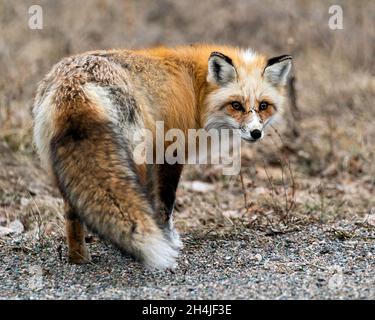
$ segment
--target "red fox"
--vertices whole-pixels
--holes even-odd
[[[34,141],[43,165],[51,174],[64,200],[68,251],[68,258],[71,263],[85,263],[91,260],[85,243],[84,224],[91,230],[141,261],[149,268],[163,269],[175,266],[181,242],[172,222],[172,216],[178,183],[184,164],[136,164],[132,157],[133,143],[129,136],[143,127],[155,132],[155,121],[164,121],[165,129],[178,128],[185,132],[192,128],[240,129],[242,139],[253,142],[263,137],[265,128],[282,108],[287,78],[291,68],[291,56],[285,55],[270,59],[251,50],[225,46],[193,45],[173,48],[159,47],[150,49],[93,51],[65,58],[55,65],[39,85],[33,109],[34,121]]]

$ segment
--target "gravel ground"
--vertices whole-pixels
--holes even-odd
[[[218,235],[214,233],[204,234],[183,235],[184,245],[177,270],[162,272],[152,272],[144,269],[141,265],[112,247],[100,241],[95,241],[89,244],[93,259],[91,264],[83,266],[69,265],[65,257],[66,248],[63,239],[44,239],[39,243],[34,244],[25,238],[12,238],[0,240],[0,299],[13,299],[375,299],[375,229],[342,221],[333,226],[310,225],[285,234],[271,235],[261,231],[249,230]]]

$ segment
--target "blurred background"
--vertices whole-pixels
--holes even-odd
[[[111,48],[134,48],[161,45],[175,45],[205,42],[250,47],[271,57],[286,53],[294,56],[294,82],[286,109],[285,121],[259,145],[243,145],[242,172],[239,176],[223,177],[217,167],[188,166],[185,171],[176,206],[177,225],[182,231],[214,228],[218,233],[234,227],[256,228],[278,232],[300,227],[307,223],[328,223],[342,219],[363,221],[375,208],[374,190],[375,184],[375,127],[374,123],[375,73],[375,2],[371,0],[326,1],[288,0],[280,1],[226,0],[137,0],[37,1],[43,10],[43,28],[35,31],[29,28],[29,8],[35,1],[0,1],[0,225],[7,226],[11,221],[18,220],[26,232],[42,231],[46,235],[57,233],[62,236],[62,202],[54,187],[49,182],[40,166],[32,144],[32,126],[31,109],[37,84],[53,65],[63,57],[88,50]],[[334,4],[341,6],[343,13],[343,29],[333,30],[329,27],[329,7]]]

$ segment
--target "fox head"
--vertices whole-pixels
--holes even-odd
[[[219,128],[240,129],[241,138],[246,141],[255,142],[263,137],[266,128],[280,111],[282,107],[284,98],[284,90],[292,64],[292,57],[288,55],[279,56],[268,60],[264,57],[249,50],[241,51],[235,50],[232,57],[219,52],[211,52],[208,62],[207,80],[210,90],[206,98],[206,106],[205,129]]]

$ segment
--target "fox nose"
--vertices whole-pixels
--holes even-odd
[[[251,137],[255,140],[258,140],[261,136],[262,134],[260,130],[256,129],[254,131],[253,129],[250,133]]]

